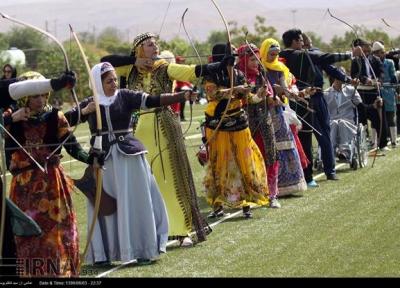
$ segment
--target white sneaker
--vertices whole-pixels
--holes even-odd
[[[276,198],[272,199],[270,201],[270,208],[281,208],[281,205]]]
[[[193,247],[193,242],[190,237],[186,237],[182,240],[181,245],[181,247]]]
[[[387,146],[384,147],[379,150],[384,151],[391,151],[391,149]]]

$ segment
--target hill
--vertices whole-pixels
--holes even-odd
[[[118,28],[123,34],[124,39],[131,41],[134,36],[141,32],[148,31],[159,33],[162,26],[161,37],[168,40],[176,36],[185,37],[180,25],[181,15],[185,9],[189,8],[185,24],[195,40],[205,40],[211,30],[221,30],[225,28],[211,1],[199,0],[154,0],[150,1],[140,0],[87,0],[83,1],[75,0],[2,0],[0,4],[0,11],[48,30],[53,34],[62,39],[69,39],[68,23],[72,25],[76,31],[90,31],[96,33],[109,26]],[[390,29],[381,22],[382,17],[394,27],[400,27],[400,20],[397,16],[400,6],[400,1],[382,0],[355,0],[351,1],[339,0],[332,2],[310,0],[304,1],[287,0],[278,4],[271,0],[218,0],[219,4],[228,21],[233,20],[237,22],[239,26],[246,25],[252,29],[255,15],[266,17],[266,25],[273,26],[278,30],[278,36],[286,30],[295,26],[305,31],[313,31],[322,36],[323,40],[328,41],[335,35],[343,35],[349,28],[326,15],[326,9],[330,8],[335,15],[353,24],[364,25],[369,29],[376,28],[380,29],[397,38],[400,30]],[[7,31],[11,26],[9,22],[0,19],[0,32]]]

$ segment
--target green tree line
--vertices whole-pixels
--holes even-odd
[[[63,56],[58,46],[43,35],[29,28],[14,25],[11,30],[5,33],[0,33],[0,51],[15,47],[24,51],[26,56],[26,67],[17,67],[19,75],[28,70],[34,70],[40,72],[48,78],[57,77],[65,70]],[[101,57],[108,54],[131,54],[131,42],[123,40],[123,33],[114,27],[107,27],[97,35],[90,32],[79,33],[78,35],[83,45],[90,64],[98,63]],[[256,16],[254,25],[252,30],[245,26],[241,26],[235,21],[229,22],[230,30],[233,44],[237,47],[245,43],[246,37],[249,42],[260,46],[263,40],[271,37],[281,41],[281,37],[273,26],[269,26],[265,24],[266,19],[261,16]],[[76,44],[73,40],[67,40],[62,43],[68,55],[72,71],[76,71],[78,80],[76,89],[79,99],[91,95],[87,72]],[[323,51],[332,52],[348,51],[355,36],[352,31],[348,31],[344,28],[345,33],[341,36],[336,35],[328,43],[323,41],[321,36],[314,32],[305,32],[312,40],[314,46],[319,48]],[[190,64],[199,62],[187,38],[176,37],[168,41],[159,38],[160,50],[170,50],[176,55],[186,56],[186,63]],[[400,36],[391,39],[385,31],[375,29],[371,30],[363,26],[355,26],[356,30],[360,36],[369,41],[383,41],[388,49],[400,47]],[[223,43],[227,41],[226,32],[222,31],[211,31],[204,42],[195,41],[194,44],[200,55],[202,63],[206,63],[212,47],[215,43]],[[66,92],[60,92],[57,96],[66,101],[70,101],[70,95]],[[0,60],[2,67],[8,60]],[[344,66],[348,68],[349,62]]]

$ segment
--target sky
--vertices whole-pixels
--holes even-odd
[[[281,8],[292,8],[313,7],[324,8],[327,6],[326,1],[316,0],[286,0],[279,3]],[[0,7],[5,7],[10,5],[21,4],[46,2],[50,3],[61,2],[66,2],[77,3],[82,0],[46,0],[2,0],[0,3]],[[379,3],[381,0],[335,0],[328,4],[332,7],[340,7],[352,5],[361,5]],[[149,0],[145,1],[150,5],[154,3],[167,3],[171,0],[161,0],[155,1]],[[267,0],[264,2],[271,3],[275,3],[275,1]],[[201,0],[188,0],[185,2],[196,1],[203,1]],[[115,0],[115,3],[118,4],[118,0]],[[184,2],[178,0],[177,2]],[[99,3],[102,1],[95,1]],[[173,4],[174,1],[170,2]],[[251,0],[248,1],[251,3]],[[234,0],[231,1],[234,2]]]
[[[4,13],[47,30],[55,36],[64,40],[69,38],[68,24],[72,25],[77,32],[88,31],[96,33],[107,27],[114,27],[119,29],[123,35],[124,40],[130,40],[139,33],[147,31],[158,33],[162,29],[161,38],[168,40],[176,36],[186,38],[181,28],[180,19],[185,8],[189,8],[185,21],[186,26],[195,40],[204,41],[212,30],[220,30],[224,29],[219,16],[209,0],[0,0],[0,12]],[[278,31],[278,35],[294,26],[306,31],[313,31],[322,36],[323,40],[328,41],[335,35],[343,35],[348,28],[327,16],[325,12],[328,7],[338,16],[353,24],[362,24],[369,28],[383,29],[392,36],[398,36],[399,32],[386,28],[379,19],[384,18],[394,27],[400,27],[400,0],[333,0],[329,1],[313,0],[217,0],[227,20],[236,20],[239,26],[245,25],[251,29],[253,26],[255,15],[266,17],[266,25],[275,27]],[[12,25],[9,21],[0,18],[0,32],[8,31]]]

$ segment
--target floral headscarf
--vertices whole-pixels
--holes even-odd
[[[239,60],[238,65],[238,69],[244,73],[247,80],[251,83],[255,83],[256,79],[259,74],[259,69],[249,69],[248,64],[249,58],[255,54],[259,59],[260,55],[258,47],[253,44],[248,45],[244,44],[239,47],[237,53],[238,51]]]
[[[292,81],[292,76],[291,78],[290,72],[287,66],[283,63],[279,61],[277,56],[272,62],[267,62],[268,53],[275,50],[276,51],[280,51],[280,46],[279,42],[272,38],[267,38],[269,39],[264,40],[261,46],[260,51],[261,61],[264,67],[270,70],[283,72],[285,78],[286,84],[290,85]]]

